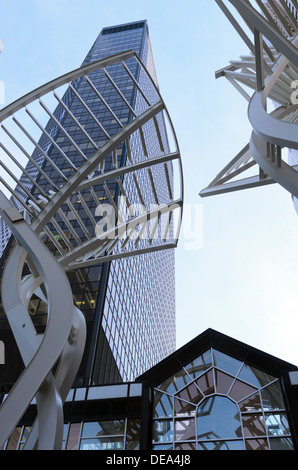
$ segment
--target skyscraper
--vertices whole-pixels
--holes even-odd
[[[85,352],[75,385],[100,384],[132,380],[175,350],[175,318],[174,253],[172,248],[132,257],[113,260],[93,266],[85,266],[68,273],[73,292],[75,305],[84,313],[87,325],[87,339]],[[50,189],[47,176],[59,186],[61,179],[70,177],[72,165],[80,161],[82,151],[87,158],[95,151],[92,142],[80,143],[78,152],[77,143],[85,130],[98,146],[104,145],[107,135],[112,136],[117,133],[119,126],[129,122],[135,112],[142,112],[144,101],[133,81],[150,92],[149,80],[136,63],[129,68],[132,78],[129,82],[127,70],[120,64],[114,64],[106,75],[101,71],[92,74],[92,83],[87,80],[77,80],[71,84],[47,125],[32,154],[31,159],[16,188],[16,196],[21,200],[26,197],[26,191],[38,198],[41,190],[46,192]],[[123,51],[134,50],[150,73],[153,81],[157,83],[147,21],[139,21],[132,23],[105,28],[101,32],[84,60],[82,67]],[[120,186],[131,204],[139,203],[141,195],[151,198],[152,204],[162,200],[164,191],[173,191],[173,174],[170,164],[164,173],[157,164],[149,175],[145,171],[136,184],[133,174],[125,175],[122,179],[97,186],[97,201],[117,203]],[[76,193],[68,208],[66,223],[57,225],[57,238],[70,237],[74,226],[82,241],[86,235],[79,225],[70,208],[72,203],[75,211],[88,223],[86,213],[95,211],[95,203],[86,197],[81,200]],[[15,359],[18,354],[2,314],[1,337],[6,345],[7,367],[3,368],[0,379],[2,384],[13,384],[22,369],[22,362]],[[129,150],[126,145],[118,146],[116,155],[111,156],[109,163],[105,161],[105,168],[98,168],[90,177],[95,177],[115,165],[122,166],[128,157],[138,163],[144,144],[142,137],[132,137]],[[37,329],[43,329],[46,310],[42,300],[33,296],[29,308]],[[170,152],[164,119],[159,115],[160,140],[165,152]],[[5,263],[6,253],[9,249],[8,237],[9,232],[3,223],[2,253],[2,270]],[[149,157],[154,155],[156,142],[153,137],[146,151]],[[45,236],[45,242],[52,251],[56,249],[52,241]],[[97,92],[103,99],[100,105],[91,85],[97,87]],[[36,162],[42,167],[43,173],[36,178]],[[115,91],[115,81],[121,90],[121,100]],[[144,130],[149,136],[152,131],[149,124]],[[111,108],[117,115],[111,120]],[[80,129],[74,125],[74,119],[80,123]],[[64,134],[58,127],[63,122]],[[102,125],[101,131],[97,125],[98,119]],[[153,176],[155,181],[152,189]]]

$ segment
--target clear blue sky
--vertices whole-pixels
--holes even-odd
[[[197,203],[202,205],[204,215],[202,225],[203,243],[199,250],[186,251],[186,241],[182,238],[176,253],[177,347],[181,346],[210,327],[298,365],[298,351],[296,347],[298,297],[297,281],[298,259],[297,244],[298,220],[288,193],[276,185],[202,200],[198,194],[250,139],[250,127],[247,120],[246,103],[225,79],[215,80],[214,72],[246,52],[246,48],[213,0],[152,0],[148,2],[133,0],[120,1],[78,0],[3,0],[1,4],[0,35],[4,48],[0,58],[0,80],[4,81],[7,104],[40,85],[79,66],[90,48],[102,27],[144,19],[148,20],[160,88],[175,126],[183,159],[185,190],[185,202],[194,208]]]

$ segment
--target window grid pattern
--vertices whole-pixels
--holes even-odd
[[[102,317],[102,326],[123,381],[130,381],[175,350],[174,254],[172,250],[111,262]],[[33,150],[32,158],[43,165],[43,171],[57,186],[73,173],[72,165],[81,166],[82,158],[76,146],[89,158],[94,152],[94,147],[60,104],[54,114],[58,122],[62,121],[67,137],[51,119],[45,127],[48,134],[59,147],[49,143],[48,137],[44,135],[38,140],[38,147]],[[89,84],[82,78],[77,80],[65,94],[62,101],[99,148],[108,140],[77,97],[80,96],[111,137],[120,130],[119,124],[95,95]],[[153,60],[146,22],[131,28],[121,28],[98,37],[82,65],[95,61],[125,50],[134,49],[155,76]],[[69,274],[75,303],[83,312],[86,318],[88,335],[87,346],[91,343],[92,330],[101,300],[98,295],[105,282],[102,276],[103,268],[101,264],[93,268],[82,268]],[[87,191],[82,190],[80,194],[73,194],[62,208],[65,220],[58,213],[54,217],[60,244],[64,246],[59,232],[75,245],[74,231],[81,241],[86,241],[86,234],[75,218],[71,209],[71,204],[93,237],[93,228],[89,216],[82,204],[83,199],[94,219],[97,204]],[[99,91],[122,124],[126,124],[131,118],[130,112],[101,70],[89,75],[89,79]],[[136,88],[121,64],[107,67],[108,72],[119,88],[138,116],[145,108],[143,95]],[[46,323],[47,309],[38,298],[33,297],[29,307],[35,325],[42,329]],[[149,100],[154,101],[148,79],[140,73],[136,61],[126,60],[126,66],[141,86]],[[142,132],[152,140],[147,149],[149,157],[161,153],[153,122],[145,126]],[[158,196],[162,202],[162,187],[167,187],[164,170],[159,164],[152,170]],[[140,161],[144,154],[140,136],[136,131],[130,142],[133,163]],[[140,202],[131,174],[123,179],[123,185],[131,203]],[[139,186],[145,196],[153,192],[146,171],[137,174]],[[106,190],[101,184],[93,188],[100,203],[108,202]],[[157,118],[165,151],[168,149],[166,131],[161,114]],[[117,148],[117,165],[121,165],[126,156],[126,148],[124,143]],[[105,159],[105,167],[95,171],[94,176],[113,168],[113,155]],[[107,186],[112,197],[116,198],[119,191],[118,181],[110,181]],[[37,183],[44,192],[49,192],[49,184],[45,176],[40,176]],[[45,235],[47,247],[56,255],[57,248],[51,239]],[[35,167],[29,164],[27,170],[35,181]],[[33,185],[25,179],[21,182],[31,190]],[[56,232],[53,224],[49,223],[48,228],[51,233]],[[51,163],[44,160],[43,152],[48,153]],[[169,179],[173,185],[173,177],[169,163]],[[79,377],[78,385],[90,377]],[[33,188],[32,193],[37,196],[37,190]],[[88,351],[84,356],[87,362]],[[62,151],[67,158],[62,157]],[[53,168],[53,161],[57,168]]]
[[[154,392],[153,427],[153,449],[199,450],[293,450],[293,443],[289,426],[287,414],[281,390],[279,379],[222,353],[214,349],[210,349],[189,364],[183,367],[174,375],[155,388]]]
[[[126,419],[108,420],[86,422],[70,423],[64,424],[63,443],[62,450],[111,450],[115,451],[124,450],[139,450],[140,442],[140,435],[141,421],[137,419],[124,418]],[[30,431],[30,426],[22,426],[17,427],[7,442],[3,450],[22,450]]]

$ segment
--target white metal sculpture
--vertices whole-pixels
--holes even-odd
[[[297,14],[289,2],[271,2],[257,1],[255,7],[248,0],[229,0],[230,8],[221,0],[215,0],[219,6],[231,22],[250,50],[250,54],[243,56],[238,60],[234,61],[227,67],[217,72],[216,77],[224,76],[241,94],[248,103],[248,117],[253,130],[250,142],[239,153],[199,195],[202,197],[270,184],[278,183],[294,196],[298,197],[298,165],[288,163],[288,154],[284,149],[294,152],[298,149],[297,127],[298,119],[298,103],[293,100],[294,87],[298,76],[298,27]],[[231,5],[235,8],[252,33],[252,39],[245,33],[235,15],[231,13]],[[257,175],[245,177],[247,172],[254,166],[258,167]],[[274,103],[275,109],[269,114],[267,106],[269,100]],[[253,90],[250,95],[248,90]]]
[[[26,449],[60,449],[62,444],[63,420],[63,404],[78,370],[85,344],[85,321],[81,312],[74,306],[71,289],[66,275],[67,271],[127,256],[138,255],[152,251],[172,248],[177,245],[182,214],[183,192],[181,159],[176,137],[164,103],[156,85],[136,54],[131,50],[79,68],[37,89],[0,111],[1,139],[0,215],[6,222],[15,238],[15,243],[7,260],[1,285],[3,306],[24,362],[25,370],[0,407],[0,446],[3,445],[32,401],[36,400],[38,415],[25,446]],[[94,99],[104,104],[111,117],[119,125],[119,131],[111,137],[75,87],[76,80],[85,80]],[[92,80],[92,74],[100,69],[130,112],[131,120],[125,124],[104,98]],[[65,99],[66,91],[72,93],[105,137],[101,142],[95,142],[78,117],[71,112]],[[28,305],[33,293],[48,303],[47,325],[43,336],[37,334],[28,311]],[[116,82],[109,73],[109,67],[119,63],[137,94],[138,111],[128,103]],[[83,146],[71,139],[61,119],[51,109],[47,101],[59,104],[60,110],[69,117],[93,150],[93,155],[86,157]],[[80,167],[74,164],[53,135],[53,129],[58,129],[67,137],[82,160]],[[49,157],[48,147],[54,144],[65,164],[63,172]],[[169,153],[164,144],[164,132],[166,119],[175,149]],[[128,66],[135,61],[140,74],[144,74],[146,87],[136,81]],[[180,194],[174,200],[173,185],[175,164],[180,182]],[[124,145],[128,156],[120,166],[116,149]],[[119,204],[110,192],[109,185],[110,181],[117,183],[119,191]],[[59,175],[59,185],[44,169],[45,162]],[[40,115],[41,109],[54,126],[49,130],[43,123]],[[128,201],[127,182],[134,188],[129,194],[138,194],[138,201]],[[34,128],[41,132],[48,145],[41,147]],[[74,202],[79,203],[86,216],[83,220]],[[141,182],[145,179],[151,190],[143,192]],[[32,273],[24,277],[22,273],[25,263]],[[31,146],[39,151],[40,158],[33,158]],[[178,212],[177,225],[175,234],[173,228],[173,217]],[[97,187],[105,190],[105,196],[98,198]],[[87,200],[95,202],[96,210],[91,210]],[[113,167],[104,168],[108,159],[113,162]],[[161,179],[165,183],[161,194],[159,188]],[[39,182],[46,179],[46,191]],[[61,228],[61,222],[67,225],[67,232]],[[138,210],[131,210],[135,203]]]

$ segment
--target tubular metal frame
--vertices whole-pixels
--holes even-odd
[[[248,117],[253,130],[250,141],[229,164],[225,167],[207,187],[200,192],[200,197],[205,197],[234,191],[277,183],[296,197],[298,196],[298,182],[297,165],[290,165],[283,157],[283,149],[298,150],[297,132],[298,114],[297,104],[293,104],[291,98],[293,91],[291,85],[298,77],[298,24],[297,19],[285,2],[281,3],[282,15],[280,10],[275,21],[261,0],[256,2],[261,11],[257,11],[248,0],[228,0],[252,32],[253,38],[248,37],[234,16],[222,0],[215,0],[251,51],[250,55],[242,56],[238,61],[231,61],[231,65],[217,72],[216,78],[224,76],[241,94],[248,103]],[[244,176],[255,164],[259,167],[256,176]],[[276,109],[269,114],[267,110],[267,99],[274,103]],[[282,33],[283,23],[287,22],[287,28]],[[248,89],[253,91],[250,96]],[[239,175],[245,177],[239,180]]]
[[[183,182],[180,152],[173,126],[157,87],[137,55],[131,50],[87,65],[56,79],[28,94],[0,111],[0,124],[3,138],[0,146],[2,153],[0,165],[5,176],[0,178],[0,214],[15,237],[15,243],[6,263],[1,286],[3,306],[25,365],[24,371],[0,407],[0,448],[5,443],[32,401],[36,400],[38,415],[24,449],[61,449],[63,426],[63,404],[75,378],[84,350],[86,335],[85,319],[80,311],[74,306],[71,289],[66,275],[67,271],[119,258],[177,247],[181,223],[183,202]],[[102,96],[92,80],[92,74],[101,70],[129,111],[132,119],[125,125]],[[111,137],[78,91],[76,84],[80,80],[86,80],[95,99],[104,104],[119,129]],[[138,114],[130,105],[107,69],[115,64],[122,65],[137,93],[138,100],[143,103]],[[49,94],[60,107],[60,112],[67,114],[93,149],[93,154],[86,156],[82,145],[74,141],[63,125],[63,119],[44,102]],[[103,137],[97,143],[68,107],[66,94],[70,92],[87,111]],[[43,335],[37,334],[28,310],[29,301],[34,294],[48,304],[47,326]],[[109,183],[118,182],[120,196],[128,203],[123,180],[129,177],[139,197],[137,213],[129,211],[130,207],[120,208],[109,190]],[[54,134],[59,129],[81,158],[81,164],[76,166],[56,140]],[[50,158],[47,151],[54,145],[65,162],[67,172],[61,171]],[[175,149],[170,154],[164,149],[162,137],[167,119]],[[146,79],[146,92],[135,79],[128,64],[133,61]],[[39,105],[51,121],[52,127],[44,126],[38,114],[28,108],[32,105]],[[177,163],[180,194],[176,200],[173,196],[174,168]],[[151,194],[144,194],[140,182],[145,175],[151,186]],[[122,167],[119,163],[118,147],[126,148],[127,158]],[[59,184],[43,170],[46,162],[60,179]],[[92,225],[84,223],[76,206],[78,201]],[[45,145],[35,138],[32,123],[42,132]],[[31,156],[32,151],[25,147],[25,141],[39,150],[38,158]],[[160,148],[153,154],[147,151],[153,138]],[[178,224],[176,234],[173,230],[173,211],[178,212]],[[157,183],[161,173],[165,186],[161,195]],[[97,204],[95,213],[87,206],[87,197]],[[134,155],[135,142],[141,143],[142,155]],[[105,190],[104,205],[98,195],[98,187]],[[112,156],[114,168],[105,170],[105,164]],[[105,218],[108,209],[114,209],[113,219]],[[22,273],[26,264],[32,274],[23,277]],[[29,126],[23,123],[24,114],[31,119]],[[109,227],[100,233],[97,228],[103,226],[103,221]],[[60,226],[61,222],[67,225],[68,235]],[[81,232],[70,221],[75,221]],[[95,217],[101,217],[100,226]],[[62,86],[63,96],[58,96]],[[41,180],[47,182],[42,188]],[[133,231],[137,236],[130,237]]]

